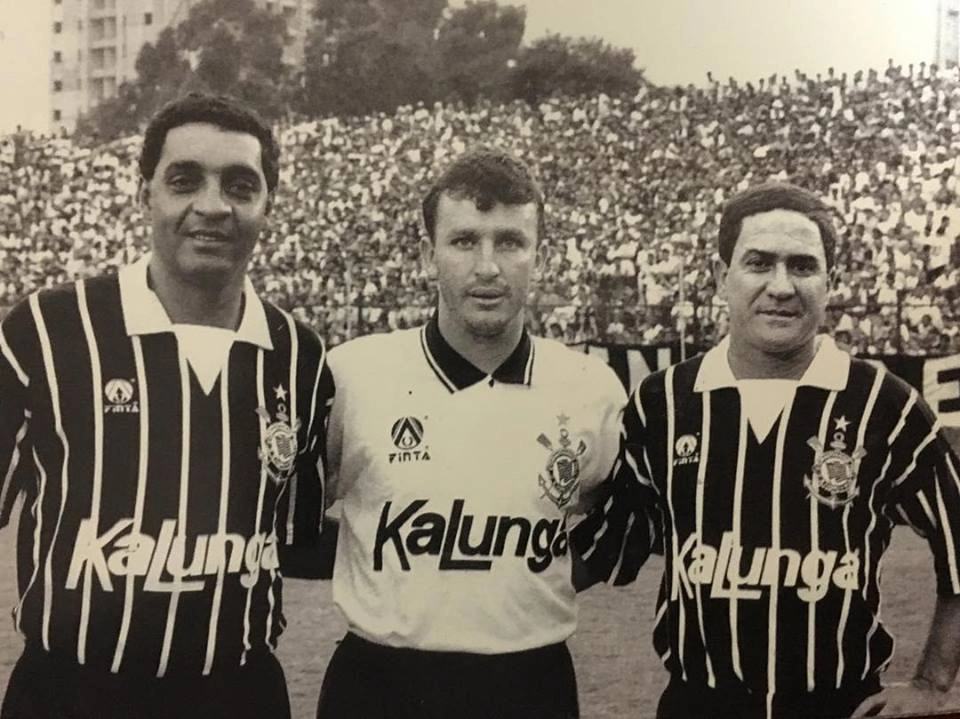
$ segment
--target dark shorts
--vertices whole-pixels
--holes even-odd
[[[277,658],[268,653],[248,661],[245,666],[199,678],[156,678],[106,673],[55,658],[40,650],[27,649],[14,667],[4,699],[0,719],[290,719],[290,708],[284,675]]]
[[[767,719],[766,697],[762,694],[718,690],[703,686],[686,683],[674,676],[661,696],[656,715],[657,719],[688,719],[692,717],[709,717],[713,719]],[[850,716],[861,702],[881,690],[880,680],[876,677],[869,681],[837,690],[805,694],[790,698],[776,697],[773,709],[773,719],[841,719]]]
[[[575,719],[579,717],[576,682],[572,660],[566,645],[562,643],[515,653],[488,655],[453,652],[438,652],[393,648],[369,642],[349,632],[334,652],[324,678],[317,714],[318,719],[519,719]]]

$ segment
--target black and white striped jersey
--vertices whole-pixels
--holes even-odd
[[[148,289],[145,259],[114,274],[36,293],[13,308],[0,329],[0,525],[7,523],[17,494],[24,494],[17,547],[19,601],[14,611],[14,622],[28,644],[94,668],[152,675],[199,675],[245,662],[249,653],[272,651],[283,628],[280,563],[285,552],[317,545],[324,501],[322,456],[327,408],[334,390],[321,340],[288,314],[260,300],[247,280],[242,322],[212,389],[204,393],[157,297]]]
[[[880,566],[895,524],[908,524],[929,541],[935,563],[938,593],[960,595],[957,555],[960,550],[960,482],[957,459],[941,432],[939,422],[916,391],[878,365],[852,359],[823,337],[818,354],[764,439],[758,440],[745,413],[740,388],[726,361],[726,341],[707,354],[649,376],[633,394],[625,412],[620,456],[608,484],[611,493],[571,534],[593,575],[621,584],[632,581],[651,549],[665,553],[665,569],[656,613],[655,648],[670,672],[692,683],[720,688],[743,688],[767,696],[768,714],[797,694],[850,686],[886,669],[894,643],[881,621]]]

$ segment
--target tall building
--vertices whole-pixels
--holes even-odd
[[[125,81],[135,79],[137,55],[144,44],[155,41],[162,30],[183,20],[192,5],[201,0],[53,0],[51,78],[52,128],[72,130],[79,116],[95,107],[99,102],[116,94],[118,86]],[[282,13],[287,20],[292,38],[288,51],[288,60],[294,61],[302,55],[306,33],[312,21],[311,12],[314,0],[257,0],[257,4],[270,10]]]
[[[938,9],[936,55],[936,62],[939,67],[949,64],[957,64],[960,59],[960,0],[939,0]]]

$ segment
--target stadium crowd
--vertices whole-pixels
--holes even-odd
[[[841,236],[830,322],[840,341],[859,354],[951,354],[960,352],[960,214],[956,203],[960,170],[960,71],[925,65],[899,67],[892,62],[884,71],[770,77],[753,83],[711,81],[706,87],[644,87],[633,97],[554,98],[535,107],[524,103],[404,107],[389,115],[288,121],[281,126],[281,183],[269,232],[253,262],[253,279],[266,295],[313,325],[333,345],[355,335],[414,325],[432,312],[434,300],[419,254],[418,199],[433,171],[469,146],[484,144],[510,149],[534,167],[546,190],[548,239],[553,250],[531,306],[529,321],[535,331],[567,341],[657,344],[684,337],[706,345],[725,333],[726,312],[716,297],[711,271],[720,206],[731,193],[766,179],[788,179],[824,195],[835,209]],[[0,308],[35,289],[123,264],[141,254],[147,229],[135,200],[137,137],[89,150],[69,138],[17,134],[0,141]]]

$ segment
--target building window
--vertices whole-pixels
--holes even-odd
[[[53,28],[54,34],[60,34],[62,31],[62,23],[58,21],[54,23]]]
[[[144,15],[144,24],[148,26],[153,24],[153,16],[152,12],[146,12]]]
[[[61,110],[57,109],[53,110],[53,121],[56,122],[62,121],[61,120],[62,115]]]
[[[62,81],[58,80],[53,81],[53,88],[54,92],[61,92],[63,88]]]
[[[61,63],[62,61],[62,52],[58,50],[59,51],[54,51],[53,55],[53,59],[54,63]]]

